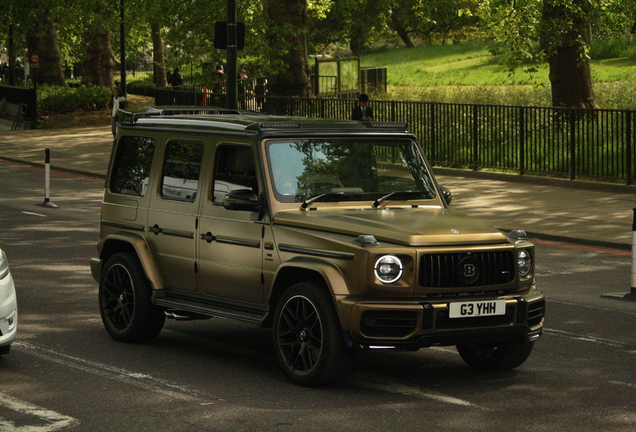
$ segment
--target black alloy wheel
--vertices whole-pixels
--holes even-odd
[[[165,321],[165,315],[162,309],[153,305],[151,301],[151,288],[136,256],[132,253],[127,252],[114,255],[106,262],[99,289],[99,297],[100,311],[104,325],[111,336],[118,341],[129,342],[138,342],[150,340],[158,335],[162,328]]]

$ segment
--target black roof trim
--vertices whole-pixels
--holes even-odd
[[[124,109],[120,110],[126,117],[124,122],[131,125],[135,124],[139,118],[160,116],[159,117],[187,115],[243,115],[247,114],[252,115],[267,115],[252,111],[244,111],[214,106],[156,106],[148,106],[142,110],[129,111]]]

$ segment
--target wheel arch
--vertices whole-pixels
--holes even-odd
[[[307,260],[301,259],[289,261],[280,266],[276,273],[269,298],[269,306],[271,311],[275,310],[278,303],[284,292],[290,287],[301,282],[315,282],[319,284],[333,297],[339,295],[348,295],[349,293],[346,282],[338,267],[328,262]],[[273,319],[274,313],[269,313],[263,325],[270,326],[273,324]]]
[[[129,233],[124,232],[111,234],[106,237],[101,241],[99,246],[100,258],[102,265],[111,257],[117,253],[124,252],[131,252],[135,253],[153,290],[165,288],[163,282],[151,252],[150,248],[145,240],[139,236]]]

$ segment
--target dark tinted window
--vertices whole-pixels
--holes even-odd
[[[162,197],[172,199],[194,202],[197,194],[203,151],[203,144],[199,142],[179,141],[170,141],[166,147],[166,155],[164,163],[162,181],[161,193]]]
[[[256,176],[253,150],[249,147],[241,146],[222,145],[218,147],[215,164],[213,202],[217,203],[221,203],[228,191],[235,190],[250,190],[258,195],[258,188]]]
[[[139,137],[125,136],[120,139],[113,164],[110,185],[110,189],[112,193],[140,196],[144,196],[147,188],[155,147],[155,142],[153,138],[145,137]]]

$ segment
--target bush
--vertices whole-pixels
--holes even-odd
[[[145,79],[141,80],[136,80],[126,84],[127,93],[138,95],[151,97],[155,97],[155,89],[156,87],[152,79]]]
[[[43,86],[38,88],[38,108],[41,112],[62,114],[75,111],[79,109],[86,110],[94,110],[103,109],[107,102],[111,94],[112,90],[108,88],[89,86],[83,86],[75,88],[59,86]]]

